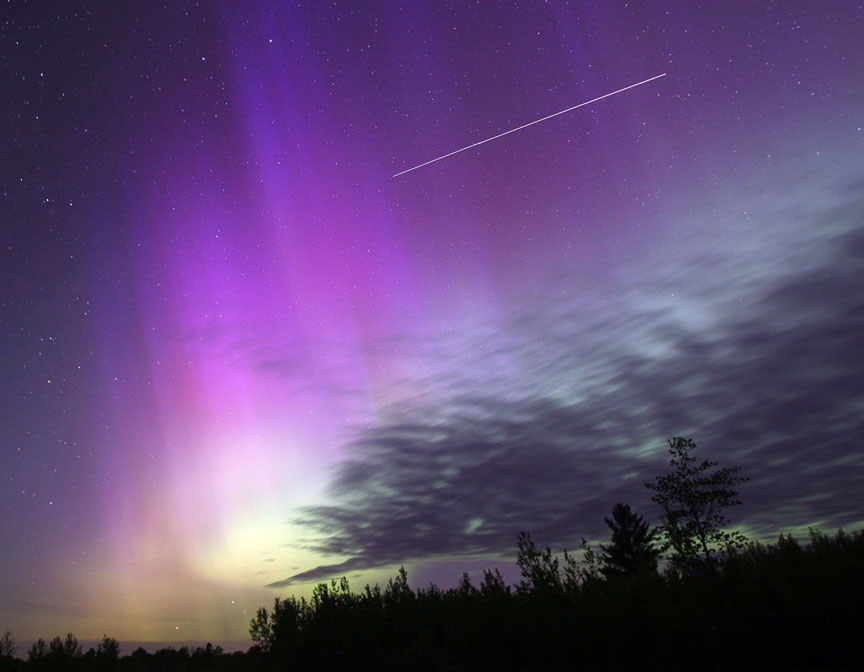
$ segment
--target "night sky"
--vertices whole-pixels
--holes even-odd
[[[22,640],[64,633],[129,640],[242,640],[256,608],[290,592],[307,595],[311,582],[347,573],[358,588],[406,566],[412,584],[452,585],[464,570],[511,565],[518,530],[529,530],[540,545],[577,547],[581,536],[602,541],[613,503],[627,501],[653,521],[659,514],[642,483],[667,470],[666,437],[693,436],[700,456],[743,467],[742,506],[731,513],[738,528],[758,539],[864,526],[864,7],[858,2],[316,2],[12,2],[0,9],[0,508],[0,624]],[[664,72],[662,78],[398,177],[393,174],[477,141]]]

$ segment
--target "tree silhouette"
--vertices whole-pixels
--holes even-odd
[[[11,631],[6,629],[0,638],[0,658],[13,658],[17,649],[15,640],[12,636]]]
[[[97,646],[96,651],[90,650],[93,652],[96,663],[95,668],[101,671],[107,672],[118,669],[120,654],[120,650],[118,641],[103,634],[102,640]]]
[[[28,652],[28,662],[32,663],[44,659],[48,653],[48,643],[42,638],[38,638],[31,646]]]
[[[612,542],[610,546],[601,546],[603,566],[602,571],[607,578],[618,576],[635,576],[656,572],[660,549],[654,547],[653,542],[658,530],[652,530],[647,522],[632,510],[629,505],[618,503],[613,507],[612,518],[604,518],[612,533]]]
[[[271,649],[274,643],[275,638],[274,623],[275,618],[271,620],[271,615],[265,607],[261,607],[257,610],[256,617],[250,621],[249,635],[252,640],[263,652],[268,653]],[[274,612],[278,612],[280,603],[280,599],[276,598],[275,603]]]
[[[529,533],[521,531],[517,538],[517,556],[516,561],[525,580],[521,582],[519,587],[521,591],[539,593],[560,591],[562,587],[558,559],[553,555],[550,547],[541,550],[536,547]]]
[[[53,638],[49,645],[49,656],[60,659],[79,658],[83,657],[83,650],[76,637],[71,633],[67,633],[65,639],[62,639],[58,636]]]
[[[743,547],[748,540],[737,531],[728,532],[721,529],[729,523],[722,510],[741,503],[733,486],[750,479],[737,475],[741,467],[727,467],[711,471],[719,463],[706,460],[697,465],[695,457],[690,453],[697,447],[691,438],[675,437],[668,440],[672,472],[644,484],[655,493],[652,500],[664,509],[659,528],[665,539],[665,547],[675,550],[670,560],[681,569],[696,569],[701,567],[713,571],[715,567],[714,557],[718,551]]]

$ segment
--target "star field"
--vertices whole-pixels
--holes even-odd
[[[139,640],[242,640],[255,609],[289,586],[301,595],[314,581],[344,573],[374,582],[403,563],[416,582],[455,582],[462,569],[508,564],[520,528],[558,547],[605,534],[602,519],[619,500],[655,517],[642,483],[664,469],[666,437],[691,434],[709,458],[740,466],[750,478],[736,522],[755,538],[862,525],[860,493],[864,326],[863,9],[860,3],[404,2],[256,2],[8,3],[2,17],[0,183],[0,624],[24,640],[58,632]],[[663,72],[668,76],[400,176],[411,166]]]

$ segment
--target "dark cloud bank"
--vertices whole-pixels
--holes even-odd
[[[300,520],[310,531],[309,548],[350,558],[341,564],[317,567],[270,585],[276,587],[425,558],[513,555],[516,532],[528,529],[540,543],[575,548],[580,537],[605,536],[603,519],[617,500],[633,503],[653,519],[657,513],[642,483],[667,469],[664,438],[692,434],[702,456],[740,467],[751,480],[741,488],[744,504],[733,516],[755,533],[773,537],[783,527],[860,525],[864,509],[862,433],[864,410],[864,183],[837,190],[820,209],[793,201],[737,227],[728,224],[714,240],[701,231],[662,258],[634,267],[614,297],[528,301],[518,316],[478,334],[466,334],[461,353],[452,354],[443,372],[416,383],[439,402],[404,406],[392,421],[365,431],[352,445],[352,457],[339,466],[332,483],[333,505],[304,508]],[[502,361],[518,372],[508,384]]]

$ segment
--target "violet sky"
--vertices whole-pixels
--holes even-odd
[[[864,524],[864,12],[860,2],[417,2],[9,2],[0,13],[0,187],[0,627],[24,639],[65,633],[142,640],[242,640],[256,608],[327,577],[348,574],[357,583],[380,580],[404,563],[413,583],[452,584],[464,569],[510,565],[519,529],[557,548],[604,537],[603,517],[620,500],[657,519],[643,482],[666,470],[665,438],[692,435],[703,457],[742,467],[748,477],[734,522],[757,538]],[[668,76],[394,179],[394,172],[662,72]]]

